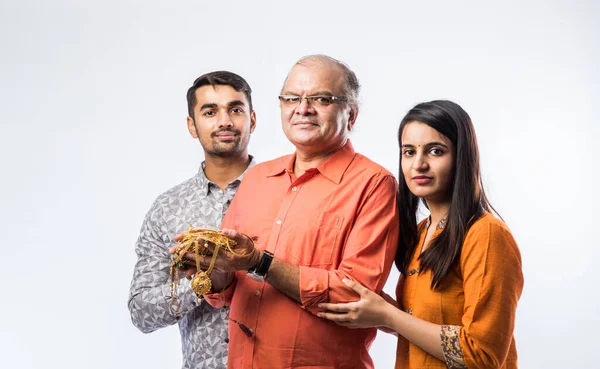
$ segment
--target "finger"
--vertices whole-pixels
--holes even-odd
[[[196,261],[196,257],[195,253],[187,252],[183,255],[184,262],[190,262],[190,261],[194,262]]]
[[[211,260],[212,256],[204,256],[198,255],[198,256],[194,253],[190,252],[186,252],[183,256],[182,261],[187,264],[195,264],[196,262],[196,258],[200,263],[200,265],[209,265],[209,264]]]
[[[184,261],[181,262],[175,266],[176,269],[181,272],[184,272],[192,267],[196,266],[194,265],[196,264],[187,263]]]
[[[350,319],[347,314],[338,314],[334,313],[320,312],[321,313],[317,313],[317,316],[337,323],[341,325],[341,323],[346,323],[346,324],[350,322]]]
[[[177,234],[174,238],[174,239],[176,242],[180,242],[183,238],[184,234],[183,233],[181,234]]]
[[[249,238],[243,234],[232,229],[221,229],[221,234],[235,241],[238,245],[245,246],[249,243],[250,243]]]
[[[183,268],[179,268],[185,270],[186,270],[190,268],[191,267],[195,267],[196,265],[196,261],[194,260],[190,260],[185,258],[180,262],[183,264]]]
[[[206,257],[202,256],[200,257],[199,258],[199,262],[201,267],[205,269],[208,269],[211,263],[211,257],[209,256]]]
[[[196,255],[192,253],[185,253],[183,258],[182,261],[185,265],[189,266],[193,266],[195,267],[198,263],[202,268],[206,269],[209,267],[211,260],[211,256],[203,257],[205,256],[200,256],[196,257]]]
[[[343,282],[349,287],[356,292],[361,296],[364,296],[371,292],[371,291],[359,283],[348,279],[343,279],[342,282]]]
[[[191,280],[192,276],[196,274],[197,272],[196,268],[194,267],[185,270],[185,277],[189,280]]]
[[[200,238],[197,238],[198,242],[202,244],[205,247],[212,253],[216,252],[215,251],[216,246],[214,243],[206,241]],[[222,253],[222,248],[219,248],[217,255],[219,255],[219,252]]]
[[[354,303],[341,303],[337,304],[331,303],[322,303],[317,306],[328,311],[342,313],[346,313],[350,311],[351,311],[352,305]]]
[[[170,246],[168,250],[169,254],[174,254],[176,250],[177,246],[172,246],[171,248]]]

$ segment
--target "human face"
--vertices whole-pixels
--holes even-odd
[[[225,157],[230,156],[247,155],[247,148],[250,134],[254,131],[256,120],[255,112],[250,112],[248,101],[244,93],[236,91],[233,87],[226,85],[219,85],[215,86],[207,85],[195,90],[196,104],[193,109],[194,117],[187,117],[188,129],[192,137],[199,140],[207,156],[218,156]]]
[[[401,166],[404,178],[410,191],[416,196],[423,198],[429,203],[434,202],[446,202],[450,200],[454,163],[454,146],[448,138],[429,126],[421,122],[413,121],[405,125],[401,138]]]
[[[349,104],[344,102],[336,102],[326,106],[321,106],[316,103],[310,103],[303,98],[297,106],[288,107],[281,105],[282,128],[287,137],[299,151],[315,154],[325,154],[342,146],[347,139],[348,133],[351,129],[356,119],[356,110],[351,108]],[[340,68],[334,64],[329,62],[308,59],[293,67],[282,89],[281,95],[311,96],[318,95],[343,96],[344,90],[344,75]]]

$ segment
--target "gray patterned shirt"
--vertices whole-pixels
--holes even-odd
[[[180,317],[173,315],[169,308],[170,299],[169,276],[170,256],[167,249],[174,244],[173,236],[188,230],[188,225],[205,228],[218,229],[225,213],[238,188],[244,173],[240,177],[228,184],[224,192],[206,177],[204,171],[204,161],[196,176],[170,189],[158,197],[145,217],[135,249],[138,258],[131,283],[128,305],[133,324],[143,332],[148,333],[163,327],[178,323],[182,339],[183,369],[219,369],[227,367],[227,319],[222,309],[215,309],[205,302],[200,304],[187,279],[182,278],[178,290],[178,295],[181,300],[182,310]],[[251,157],[249,168],[255,164],[255,160]]]

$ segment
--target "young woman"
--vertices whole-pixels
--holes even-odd
[[[360,301],[343,304],[321,304],[325,310],[320,316],[350,328],[378,327],[382,330],[399,334],[395,368],[517,368],[517,353],[513,333],[517,303],[523,289],[523,280],[520,252],[507,226],[492,214],[493,209],[484,192],[481,181],[478,150],[475,133],[469,115],[458,105],[449,101],[433,101],[416,105],[402,120],[399,130],[400,160],[399,192],[400,218],[400,241],[395,262],[401,273],[397,288],[397,303],[387,295],[379,296],[355,282],[346,280],[346,284],[360,295]],[[428,218],[417,224],[416,215],[419,200],[431,211]]]

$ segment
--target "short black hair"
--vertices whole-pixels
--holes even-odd
[[[209,85],[213,86],[226,85],[232,87],[237,91],[245,94],[249,104],[250,111],[253,111],[251,95],[252,90],[246,80],[237,74],[227,71],[215,71],[203,75],[197,78],[187,92],[188,115],[194,119],[193,110],[197,102],[196,99],[195,92],[198,88]]]

